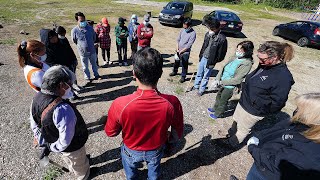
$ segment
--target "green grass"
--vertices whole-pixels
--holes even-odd
[[[239,17],[243,20],[248,20],[267,19],[283,21],[292,21],[293,19],[286,17],[278,16],[270,13],[265,10],[271,11],[287,11],[287,10],[275,8],[262,4],[255,5],[254,3],[232,4],[234,3],[223,3],[207,1],[199,0],[188,0],[191,2],[196,5],[202,5],[219,7],[228,8],[232,10],[236,11],[240,13]],[[202,19],[202,18],[206,13],[207,12],[203,12],[195,11],[194,14],[193,18],[198,19]],[[156,0],[154,1],[165,2],[169,2],[166,0]]]
[[[9,45],[16,45],[17,44],[17,40],[14,38],[11,38],[7,39],[0,39],[0,44]]]
[[[51,180],[55,179],[63,174],[62,170],[54,166],[50,166],[46,171],[43,176],[42,179],[47,180]]]
[[[176,88],[174,92],[179,95],[183,94],[184,93],[184,89],[180,86],[176,87]]]

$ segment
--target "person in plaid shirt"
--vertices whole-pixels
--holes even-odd
[[[112,61],[110,61],[110,53],[111,39],[109,34],[110,32],[110,25],[108,22],[107,17],[106,19],[105,17],[101,19],[101,23],[97,24],[96,28],[95,29],[96,34],[97,32],[99,43],[100,43],[100,47],[102,52],[102,56],[104,61],[104,65],[108,64],[112,64]],[[105,52],[107,52],[107,55],[108,61],[106,61]]]

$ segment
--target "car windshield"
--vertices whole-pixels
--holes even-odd
[[[176,3],[172,2],[174,3],[169,3],[166,7],[166,9],[175,10],[179,9],[180,10],[184,10],[185,5],[180,3]]]
[[[226,12],[219,12],[218,14],[220,19],[222,20],[233,21],[240,21],[239,17],[235,14],[234,13]]]

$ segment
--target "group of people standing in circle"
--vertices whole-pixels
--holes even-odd
[[[292,86],[295,82],[291,73],[286,63],[293,59],[294,51],[290,44],[273,41],[267,41],[260,45],[257,51],[258,67],[252,71],[254,48],[253,42],[247,40],[239,43],[233,57],[226,63],[212,82],[211,87],[217,90],[217,94],[214,105],[207,109],[210,118],[216,120],[224,117],[228,102],[235,93],[241,92],[241,97],[233,115],[234,122],[228,131],[224,143],[230,147],[235,149],[246,143],[255,161],[246,179],[279,179],[283,177],[292,177],[288,171],[295,169],[296,176],[306,173],[311,177],[319,177],[320,166],[318,162],[320,146],[320,93],[312,93],[301,95],[296,98],[297,108],[291,120],[283,119],[271,129],[266,129],[252,136],[248,141],[244,142],[251,132],[252,127],[258,122],[263,120],[269,115],[279,113],[286,103]],[[133,75],[137,79],[138,89],[134,94],[116,99],[108,112],[109,116],[105,129],[107,136],[117,136],[122,130],[124,141],[121,151],[123,165],[128,179],[136,178],[137,164],[143,161],[147,161],[149,179],[158,179],[160,175],[160,162],[164,149],[173,146],[182,135],[183,129],[183,120],[182,107],[179,100],[174,96],[162,94],[157,90],[157,83],[162,74],[163,59],[158,51],[150,47],[153,30],[149,15],[145,15],[143,23],[139,25],[137,15],[132,15],[129,26],[125,26],[125,19],[120,17],[115,32],[119,64],[127,66],[127,37],[131,45],[133,64]],[[66,32],[63,27],[59,27],[54,31],[48,31],[42,42],[35,40],[23,41],[18,47],[18,60],[28,84],[38,93],[35,97],[31,110],[31,125],[39,144],[47,149],[43,155],[48,155],[50,151],[55,152],[61,152],[69,168],[72,169],[78,179],[87,179],[90,173],[88,161],[84,147],[88,134],[81,114],[68,100],[81,89],[75,81],[75,71],[78,61],[68,41],[65,37]],[[110,57],[111,38],[109,34],[111,28],[107,18],[102,18],[100,23],[94,28],[89,25],[83,13],[79,12],[74,15],[78,25],[73,28],[71,32],[72,41],[76,44],[83,70],[85,80],[91,81],[89,63],[91,64],[95,80],[100,78],[98,71],[96,45],[97,41],[102,52],[104,65],[112,64]],[[227,37],[221,32],[220,23],[217,19],[205,17],[202,23],[207,29],[199,56],[199,62],[195,81],[189,91],[197,91],[195,95],[199,97],[204,94],[215,64],[224,60],[228,49]],[[178,36],[177,40],[176,57],[171,76],[177,75],[178,68],[182,63],[181,83],[185,82],[188,70],[188,65],[191,49],[196,37],[196,33],[192,26],[192,19],[185,19],[183,27]],[[153,157],[157,156],[155,163],[144,159],[138,160],[132,157],[141,154],[148,153]],[[150,125],[141,120],[149,116],[155,118],[164,125]],[[62,132],[60,123],[67,126],[72,125],[71,132]],[[138,121],[145,126],[138,127],[131,121]],[[171,125],[173,129],[169,136],[165,133]],[[44,113],[49,111],[53,117],[46,117]],[[160,106],[164,107],[169,114],[158,113],[164,111]],[[141,127],[145,127],[138,133],[133,131]],[[150,135],[155,141],[151,142],[147,139]],[[45,111],[50,104],[52,109]],[[61,123],[58,114],[63,117]],[[45,121],[48,126],[43,127]],[[134,135],[134,139],[127,134]],[[70,117],[73,122],[68,121]]]

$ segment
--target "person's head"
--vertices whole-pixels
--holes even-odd
[[[138,22],[138,16],[135,14],[134,13],[131,17],[131,22],[134,23]]]
[[[105,17],[104,16],[101,20],[102,25],[106,27],[109,26],[108,19]]]
[[[133,71],[134,75],[141,84],[154,87],[157,85],[158,81],[162,74],[163,60],[163,59],[160,53],[156,50],[152,48],[147,47],[138,51],[134,56],[133,59],[134,62],[133,67]]]
[[[58,34],[58,38],[63,39],[65,38],[66,33],[66,29],[63,27],[62,26],[58,26],[56,29],[56,33]]]
[[[71,87],[75,80],[75,76],[73,72],[68,69],[67,67],[60,65],[56,65],[51,67],[45,72],[41,86],[41,92],[48,94],[55,95],[64,98],[64,99],[71,98],[73,94],[71,90]]]
[[[304,94],[297,97],[295,100],[297,107],[296,113],[295,114],[292,119],[292,122],[298,122],[306,125],[310,127],[309,129],[304,132],[303,133],[303,134],[306,138],[314,141],[318,143],[320,143],[320,93],[307,93],[309,94]]]
[[[257,55],[259,59],[259,64],[262,65],[267,66],[271,66],[280,63],[285,63],[290,61],[294,56],[294,50],[292,46],[290,44],[286,43],[282,43],[275,41],[266,41],[265,43],[261,44],[258,50],[258,55]]]
[[[220,31],[220,21],[215,18],[213,18],[213,17],[209,15],[205,15],[203,19],[203,20],[202,24],[208,28],[209,32],[212,31],[210,32],[215,32],[215,33],[219,31]]]
[[[121,17],[119,17],[118,22],[119,26],[122,26],[120,27],[124,26],[126,19],[125,19]]]
[[[75,19],[78,23],[78,26],[82,28],[84,28],[87,24],[85,16],[82,12],[79,12],[75,13]]]
[[[253,59],[252,54],[253,56],[254,45],[252,41],[244,41],[240,42],[237,46],[236,53],[236,57],[241,58],[248,58]]]
[[[45,46],[42,42],[35,40],[29,40],[27,41],[23,41],[19,44],[17,48],[19,64],[22,68],[23,67],[28,64],[32,63],[33,64],[39,64],[44,61],[46,60],[46,50]]]
[[[148,26],[150,23],[150,16],[151,15],[147,14],[145,15],[144,16],[144,22],[143,22],[145,26]]]
[[[59,42],[58,35],[55,31],[51,30],[48,32],[48,40],[50,44],[55,44]]]
[[[183,28],[186,29],[190,28],[192,24],[192,22],[191,18],[185,18],[183,22]]]

